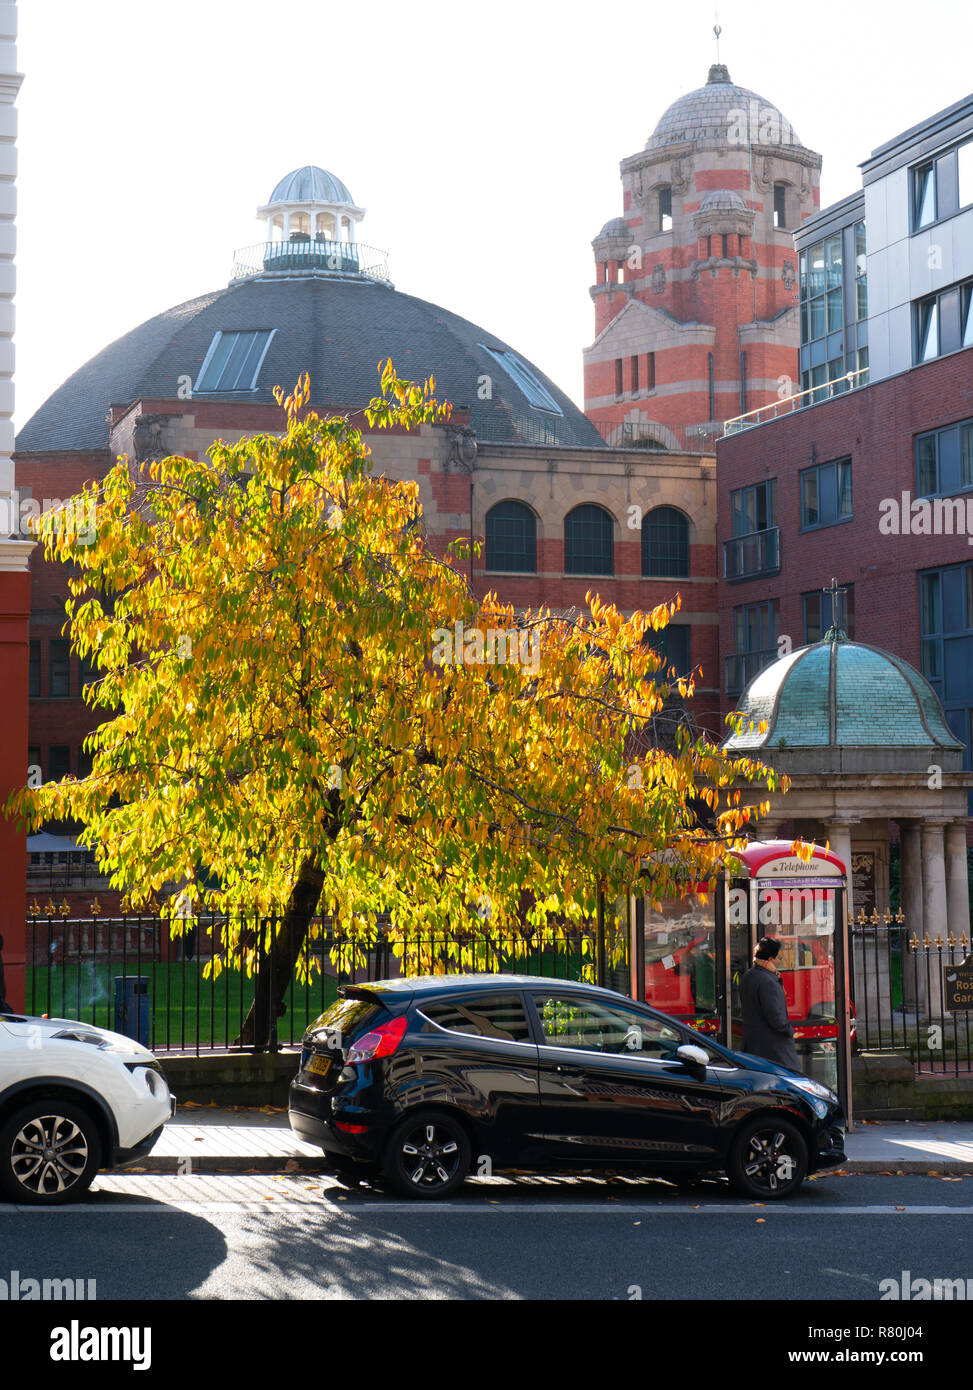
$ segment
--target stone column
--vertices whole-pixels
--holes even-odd
[[[944,839],[944,820],[937,818],[926,818],[921,827],[924,932],[933,940],[939,935],[946,936],[948,931]]]
[[[854,907],[853,896],[851,857],[852,852],[851,837],[851,826],[857,822],[855,818],[836,818],[825,821],[825,829],[831,852],[844,863],[846,871],[848,921],[852,924]]]
[[[921,834],[919,821],[900,820],[901,870],[901,909],[905,920],[903,925],[902,970],[903,1008],[908,1012],[924,1013],[926,1004],[925,973],[921,967],[922,955],[909,954],[906,944],[914,934],[921,943],[924,933]]]
[[[922,864],[924,933],[934,942],[938,936],[945,939],[948,933],[944,840],[945,819],[941,818],[926,818],[922,824]],[[938,1018],[941,1013],[941,997],[934,973],[939,956],[933,955],[927,959],[921,952],[918,961],[920,975],[928,976],[929,994],[927,1002],[927,1018]]]
[[[964,936],[970,941],[970,913],[969,884],[967,866],[967,821],[963,819],[949,823],[945,832],[945,860],[948,932],[958,940]]]

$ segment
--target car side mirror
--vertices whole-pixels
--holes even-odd
[[[693,1044],[683,1044],[677,1048],[676,1053],[677,1058],[691,1067],[701,1067],[705,1069],[709,1062],[709,1056],[703,1048]]]

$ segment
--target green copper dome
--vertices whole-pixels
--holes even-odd
[[[937,697],[925,678],[901,658],[875,647],[847,640],[844,633],[833,628],[822,641],[787,654],[759,673],[744,692],[737,710],[752,722],[752,727],[725,740],[726,751],[764,755],[785,750],[805,751],[835,749],[921,750],[945,766],[961,756],[963,745],[950,733]],[[757,732],[760,722],[767,726],[763,733]]]

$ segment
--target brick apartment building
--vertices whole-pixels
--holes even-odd
[[[595,305],[595,341],[585,352],[585,411],[613,443],[628,437],[676,446],[688,438],[712,440],[722,421],[790,393],[797,378],[798,294],[794,233],[819,207],[820,156],[803,146],[780,109],[748,89],[732,84],[726,66],[715,64],[704,86],[681,97],[664,112],[643,150],[622,161],[623,213],[606,223],[593,243],[597,279],[590,292]]]
[[[802,395],[729,425],[718,445],[721,645],[724,709],[729,709],[755,674],[784,651],[817,640],[833,621],[832,600],[821,592],[835,576],[842,588],[840,620],[849,636],[897,654],[923,673],[941,700],[950,730],[964,745],[967,770],[973,738],[973,109],[971,96],[884,144],[862,164],[863,189],[806,222],[795,237],[800,264]]]

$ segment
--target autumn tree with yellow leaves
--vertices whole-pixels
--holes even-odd
[[[384,912],[394,933],[467,929],[485,900],[491,907],[482,929],[501,937],[524,926],[594,918],[599,891],[611,899],[636,889],[655,898],[681,891],[688,878],[711,883],[755,811],[734,787],[778,784],[773,772],[681,731],[670,748],[649,748],[632,777],[632,742],[662,708],[674,681],[645,634],[667,624],[671,605],[627,618],[590,595],[587,613],[569,619],[541,611],[518,616],[491,595],[476,601],[459,567],[435,555],[424,537],[417,485],[374,476],[364,436],[344,418],[323,418],[309,408],[306,377],[282,404],[284,433],[216,444],[202,461],[171,457],[136,468],[123,459],[84,495],[84,508],[97,507],[94,537],[48,526],[45,554],[72,565],[68,626],[74,650],[92,660],[97,674],[84,697],[106,717],[88,741],[92,773],[16,793],[10,808],[33,827],[51,818],[80,820],[101,869],[137,908],[155,895],[174,918],[202,907],[229,914],[223,950],[259,978],[242,1040],[265,1042],[316,912],[329,912],[364,939]],[[447,416],[426,384],[402,383],[386,363],[378,396],[365,414],[373,428],[415,427]],[[241,934],[241,916],[278,911],[265,952]]]

